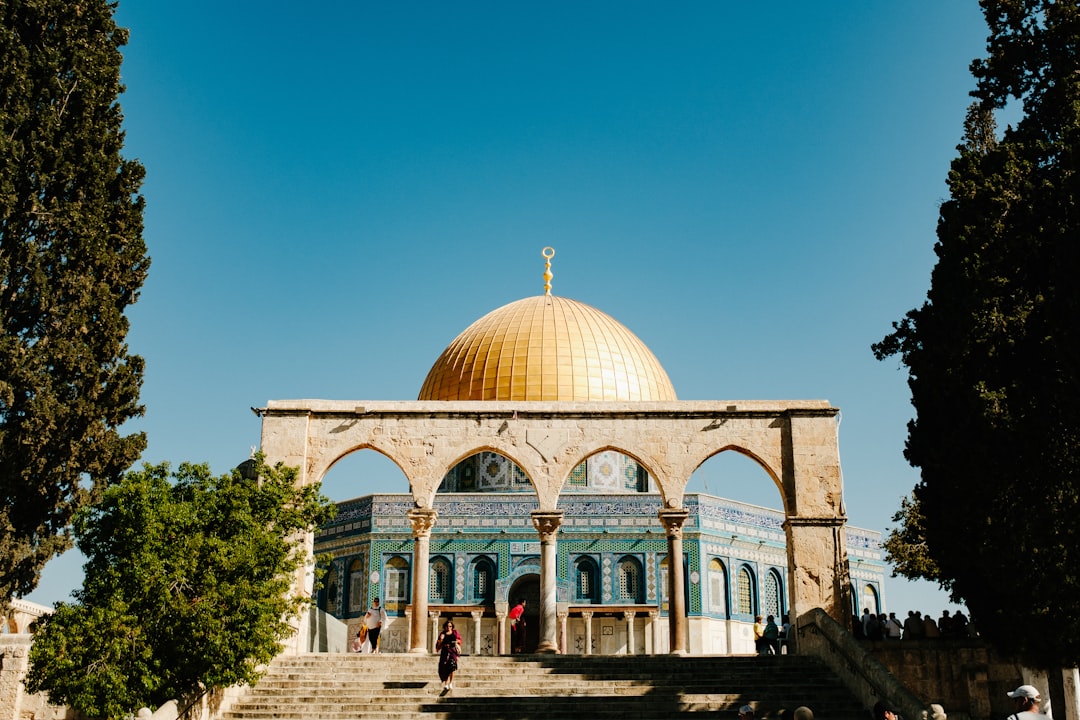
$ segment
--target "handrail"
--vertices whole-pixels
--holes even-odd
[[[926,704],[916,696],[838,623],[822,609],[814,608],[798,617],[796,624],[798,650],[800,654],[815,656],[824,662],[837,676],[863,703],[865,708],[871,708],[879,700],[883,699],[896,706],[906,720],[923,720],[927,717]]]

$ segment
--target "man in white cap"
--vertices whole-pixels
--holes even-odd
[[[1009,720],[1045,720],[1045,716],[1041,714],[1040,707],[1041,699],[1039,691],[1032,685],[1022,685],[1013,691],[1006,694],[1013,700],[1015,713],[1009,716]]]

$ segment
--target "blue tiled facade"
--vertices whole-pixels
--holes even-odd
[[[739,651],[741,634],[731,627],[748,628],[756,614],[774,614],[778,619],[788,611],[788,572],[783,513],[702,494],[687,494],[683,502],[690,515],[683,527],[688,619],[702,636],[697,643],[702,652]],[[557,604],[570,617],[570,631],[580,647],[582,634],[573,630],[582,611],[616,616],[630,609],[642,617],[666,617],[667,540],[656,514],[662,503],[656,492],[564,494],[558,505],[564,516],[557,538]],[[531,494],[490,492],[439,493],[434,508],[439,513],[429,543],[429,603],[445,612],[482,612],[485,618],[493,618],[497,605],[506,608],[516,581],[539,572],[540,543],[529,514],[539,509]],[[380,597],[391,617],[403,617],[412,597],[412,530],[406,514],[413,506],[410,495],[379,494],[340,503],[337,517],[316,533],[315,552],[331,558],[317,601],[322,609],[347,622],[358,622],[371,598]],[[880,608],[885,573],[879,533],[850,527],[846,529],[855,602],[864,603],[867,593],[873,593]],[[567,652],[574,652],[575,642],[568,642]],[[490,631],[483,647],[491,646]]]

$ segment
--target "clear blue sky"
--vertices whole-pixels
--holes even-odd
[[[154,263],[140,300],[131,310],[130,349],[146,358],[145,417],[134,425],[148,433],[147,462],[205,461],[222,473],[247,457],[261,430],[249,407],[287,398],[414,400],[429,367],[453,336],[490,309],[542,291],[543,246],[555,246],[553,291],[605,310],[640,336],[664,365],[682,400],[827,399],[842,410],[841,449],[850,524],[882,531],[918,476],[901,455],[912,406],[898,361],[876,362],[869,349],[907,310],[921,303],[928,288],[937,211],[973,84],[967,65],[983,52],[986,32],[975,0],[707,2],[319,2],[121,1],[117,20],[132,31],[123,66],[126,154],[147,166],[145,236]],[[779,497],[751,467],[709,482],[710,492],[777,506]],[[887,581],[887,609],[941,612],[946,597],[932,586]],[[50,565],[34,600],[48,604],[67,596],[82,560],[71,553]],[[345,487],[345,463],[327,481],[332,499],[403,486],[373,478]]]

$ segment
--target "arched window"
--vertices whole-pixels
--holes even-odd
[[[873,585],[867,584],[864,589],[863,596],[863,607],[870,609],[872,613],[877,614],[881,613],[877,590]]]
[[[349,590],[349,608],[349,613],[365,612],[367,608],[365,586],[366,574],[364,564],[359,558],[350,563],[348,576]]]
[[[597,602],[599,595],[598,569],[594,560],[589,557],[580,557],[575,564],[575,600],[580,603],[593,603]]]
[[[753,577],[749,569],[745,566],[740,568],[737,575],[736,590],[736,612],[745,615],[754,615],[754,586]]]
[[[451,584],[452,573],[449,562],[445,558],[439,557],[432,561],[429,568],[429,602],[441,603],[448,603],[453,598]]]
[[[473,602],[481,604],[492,602],[494,597],[494,566],[490,559],[482,557],[474,561],[472,579]]]
[[[616,599],[621,602],[636,603],[642,602],[642,592],[643,588],[641,567],[637,559],[630,557],[624,557],[618,562],[616,577]]]
[[[723,563],[718,559],[714,558],[709,561],[708,568],[709,608],[713,614],[724,616],[727,611],[727,582],[726,573]]]
[[[766,574],[764,580],[762,603],[762,615],[772,615],[776,618],[780,618],[783,614],[781,600],[782,596],[781,589],[782,587],[780,575],[775,569],[770,569]]]
[[[394,556],[385,563],[385,574],[386,586],[384,596],[384,602],[406,603],[410,601],[409,575],[410,571],[409,563],[403,558],[399,556]]]
[[[339,603],[340,591],[340,580],[336,564],[332,563],[329,568],[325,576],[324,592],[325,594],[325,611],[330,614],[335,616],[340,617]]]

